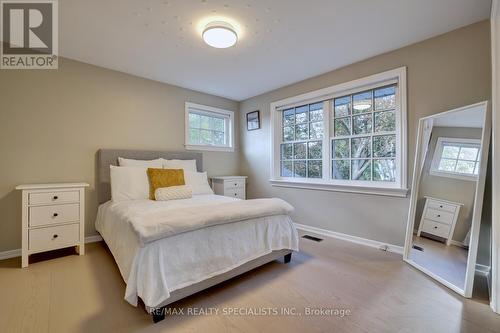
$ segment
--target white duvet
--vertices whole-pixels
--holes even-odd
[[[142,245],[130,222],[131,217],[145,212],[177,209],[184,210],[204,204],[214,204],[214,210],[219,205],[235,201],[236,199],[214,195],[197,195],[190,199],[167,201],[136,200],[115,203],[107,202],[99,207],[96,223],[96,227],[106,242],[113,255],[126,284],[125,300],[136,306],[139,296],[149,308],[157,306],[170,297],[170,292],[180,289],[228,271],[254,259],[276,250],[287,249],[298,251],[298,236],[289,215],[278,215],[248,219],[243,221],[215,225],[170,236]]]

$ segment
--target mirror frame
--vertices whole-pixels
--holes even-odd
[[[420,117],[418,128],[412,182],[410,204],[407,222],[407,226],[403,258],[404,261],[456,292],[465,297],[470,298],[472,294],[476,262],[479,239],[480,228],[484,193],[489,151],[491,132],[491,116],[490,103],[484,101],[421,118]],[[413,233],[421,173],[419,172],[422,155],[422,135],[425,120],[441,116],[479,106],[483,106],[485,110],[483,129],[481,140],[481,146],[480,169],[475,192],[471,229],[470,243],[469,247],[466,274],[464,284],[464,289],[454,285],[443,278],[437,275],[413,261],[409,256],[412,247]]]

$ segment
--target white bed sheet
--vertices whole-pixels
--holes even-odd
[[[149,243],[141,247],[138,239],[126,217],[132,212],[154,210],[165,208],[189,209],[190,205],[204,203],[222,203],[238,200],[234,198],[212,195],[197,195],[190,199],[166,201],[137,200],[114,203],[110,201],[99,206],[96,224],[96,228],[106,242],[115,259],[126,285],[125,299],[136,307],[139,296],[148,307],[154,307],[169,298],[171,292],[226,272],[254,259],[270,253],[275,250],[287,249],[298,251],[298,234],[289,216],[281,215],[253,219],[232,223],[217,225],[172,236]]]

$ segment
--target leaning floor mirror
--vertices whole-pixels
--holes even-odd
[[[451,289],[466,297],[471,297],[475,271],[487,164],[490,134],[490,112],[487,102],[481,102],[420,119],[417,137],[417,144],[405,246],[404,251],[404,260],[410,264]]]

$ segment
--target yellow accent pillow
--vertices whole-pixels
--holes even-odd
[[[151,200],[155,200],[155,192],[157,188],[161,188],[165,187],[185,185],[184,174],[183,169],[164,169],[148,168],[147,171],[150,187],[149,197]]]

